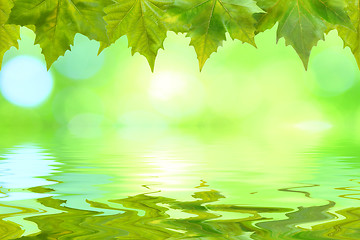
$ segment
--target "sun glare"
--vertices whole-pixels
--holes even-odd
[[[18,56],[8,62],[3,68],[0,73],[0,87],[2,94],[5,98],[7,100],[13,104],[24,107],[35,107],[42,104],[49,96],[53,87],[53,82],[52,75],[47,70],[44,64],[37,59],[29,56]]]
[[[192,75],[176,72],[165,71],[157,74],[153,77],[149,87],[149,92],[151,103],[156,110],[164,115],[175,118],[183,118],[198,113],[202,109],[204,100],[204,88],[201,81]]]

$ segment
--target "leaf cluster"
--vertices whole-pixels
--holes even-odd
[[[360,18],[359,1],[351,0],[0,0],[0,66],[4,53],[12,46],[18,47],[17,41],[20,37],[20,26],[26,26],[33,30],[36,35],[35,44],[39,44],[45,57],[48,68],[61,56],[63,56],[73,43],[76,33],[80,33],[101,43],[100,52],[121,37],[126,35],[133,54],[137,52],[146,57],[153,71],[158,50],[162,47],[168,31],[173,31],[177,33],[185,33],[187,37],[191,38],[190,44],[195,48],[201,69],[212,53],[217,51],[226,39],[226,33],[233,39],[256,46],[254,38],[259,34],[277,25],[277,39],[284,38],[287,45],[291,45],[299,55],[306,69],[311,50],[330,30],[337,30],[345,45],[350,47],[360,67]]]

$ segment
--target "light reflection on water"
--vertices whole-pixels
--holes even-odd
[[[360,228],[359,157],[358,146],[338,141],[319,142],[311,146],[303,144],[296,148],[282,147],[235,137],[225,139],[216,137],[203,140],[187,136],[171,136],[162,141],[130,141],[111,137],[95,140],[84,140],[63,138],[27,143],[20,142],[0,149],[0,239],[202,239],[358,239]]]

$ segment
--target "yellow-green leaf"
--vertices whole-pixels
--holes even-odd
[[[113,43],[122,36],[126,35],[128,39],[129,45],[132,49],[132,54],[138,52],[147,58],[152,70],[154,69],[155,60],[159,49],[163,47],[163,43],[166,37],[167,29],[165,25],[162,21],[162,18],[166,10],[173,4],[173,0],[118,0],[112,5],[111,5],[105,9],[106,15],[105,19],[107,23],[107,32],[111,43]],[[102,44],[102,48],[106,47],[106,44]]]
[[[339,35],[342,39],[344,41],[344,45],[350,47],[351,50],[358,64],[358,65],[360,69],[360,18],[359,1],[353,0],[347,0],[348,4],[347,8],[351,21],[354,25],[354,29],[350,29],[342,26],[338,26],[337,30],[338,30]]]
[[[14,7],[11,12],[8,22],[13,24],[17,24],[22,26],[31,25],[35,26],[36,39],[34,43],[39,44],[45,57],[48,67],[68,50],[70,50],[70,46],[73,42],[75,34],[80,33],[92,39],[104,42],[109,41],[106,34],[103,8],[112,2],[109,0],[15,0]]]
[[[20,30],[19,26],[6,24],[7,21],[10,13],[10,11],[13,6],[13,1],[11,0],[0,0],[0,70],[1,68],[3,56],[7,50],[11,48],[13,46],[18,47],[18,41],[20,38]]]
[[[352,28],[351,23],[345,9],[345,4],[344,0],[257,0],[259,5],[265,12],[258,17],[258,31],[261,32],[273,27],[278,21],[279,23],[277,34],[278,39],[284,37],[287,45],[292,45],[302,60],[306,69],[312,48],[317,45],[318,40],[324,39],[324,34],[329,30],[329,24],[338,25],[342,25],[348,28]]]
[[[255,46],[254,38],[255,34],[255,25],[256,21],[253,17],[254,13],[262,12],[253,0],[245,0],[241,1],[233,0],[177,0],[175,6],[169,15],[167,21],[173,31],[178,32],[187,32],[187,36],[191,38],[190,45],[194,46],[196,52],[198,57],[200,69],[202,69],[205,63],[212,53],[217,51],[218,48],[226,38],[227,31],[233,39],[237,39],[251,44]]]

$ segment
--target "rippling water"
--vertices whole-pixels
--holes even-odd
[[[153,138],[141,137],[137,139],[111,136],[90,140],[83,140],[60,136],[28,136],[18,139],[2,138],[0,152],[0,239],[214,239],[360,239],[360,171],[360,147],[353,142],[332,138],[316,139],[312,136],[294,141],[285,138],[281,141],[261,140],[247,136],[205,137],[182,134],[170,134],[165,136]]]

